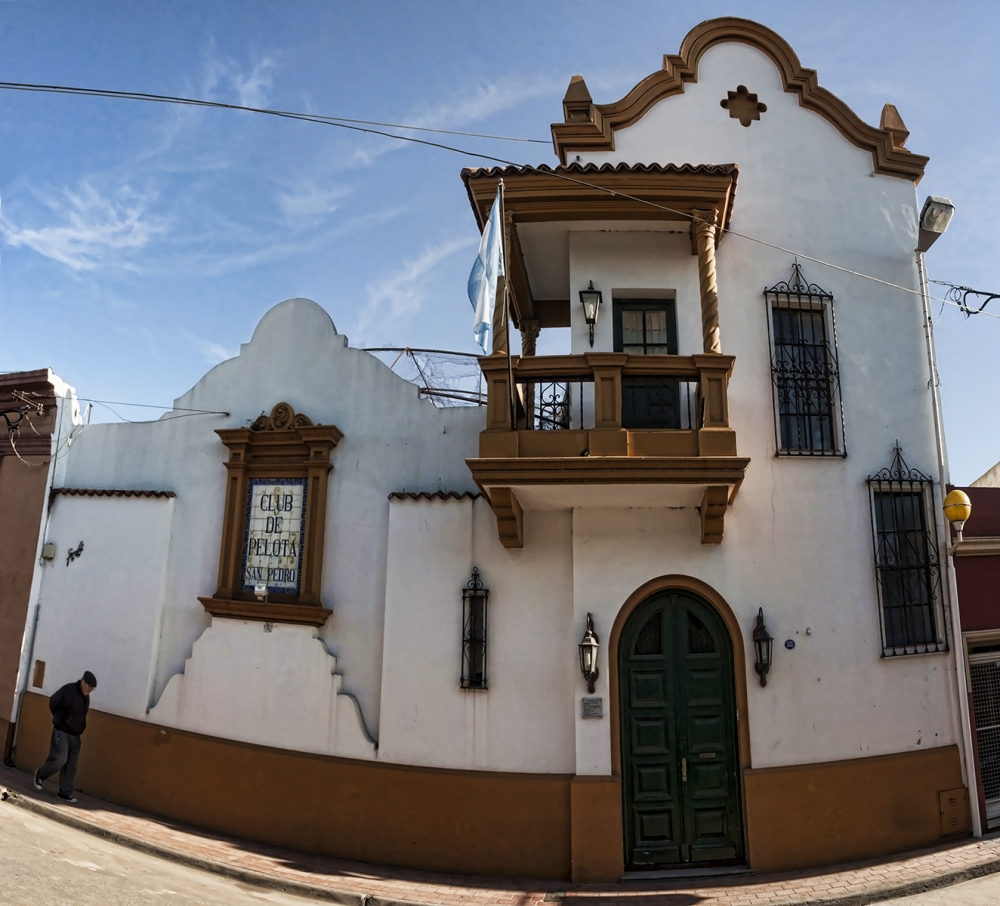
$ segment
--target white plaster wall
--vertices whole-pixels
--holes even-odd
[[[40,568],[41,586],[33,660],[46,661],[44,688],[31,690],[50,695],[63,684],[78,679],[89,668],[97,677],[98,685],[91,698],[92,707],[134,718],[144,719],[149,702],[169,552],[174,501],[169,498],[98,498],[57,496],[53,505],[46,539],[56,544],[57,557]],[[67,550],[76,549],[81,540],[85,544],[81,555],[67,565]]]
[[[486,502],[393,500],[390,517],[380,758],[391,762],[486,770],[573,773],[573,661],[565,655],[573,652],[570,514],[566,512],[539,513],[527,529],[524,550],[507,551],[498,543],[495,520]],[[488,691],[461,690],[462,590],[476,565],[490,594],[488,620]]]
[[[215,430],[243,427],[282,400],[319,422],[336,424],[346,435],[334,452],[327,513],[323,602],[334,610],[320,636],[338,660],[345,690],[358,698],[366,724],[376,734],[379,716],[385,565],[390,492],[401,490],[472,490],[474,486],[463,459],[476,453],[484,416],[480,409],[437,409],[372,355],[349,347],[324,310],[309,300],[293,299],[276,306],[261,319],[250,342],[242,345],[239,356],[218,365],[174,404],[179,408],[228,412],[225,416],[201,415],[138,424],[86,426],[72,448],[64,484],[75,487],[164,489],[176,491],[162,621],[162,635],[151,698],[158,699],[170,677],[181,671],[194,643],[211,622],[197,598],[216,591],[227,454]]]
[[[337,659],[331,656],[313,627],[214,618],[212,624],[194,644],[183,673],[172,676],[158,703],[148,713],[154,723],[219,737],[292,750],[371,760],[377,749],[365,730],[356,700],[342,691],[342,676],[336,673]]]
[[[575,634],[581,635],[586,612],[592,610],[606,634],[621,602],[646,579],[673,572],[696,576],[721,591],[749,633],[759,605],[776,640],[774,672],[762,691],[751,671],[751,732],[756,766],[845,758],[957,741],[953,662],[949,654],[881,659],[866,477],[888,463],[897,437],[909,464],[939,479],[921,306],[917,297],[804,261],[804,275],[834,294],[848,458],[776,458],[765,287],[788,278],[793,257],[729,233],[717,249],[722,347],[737,360],[729,390],[730,416],[741,454],[752,457],[745,481],[727,517],[725,542],[719,547],[699,545],[697,512],[576,510],[574,516]],[[912,181],[873,174],[871,154],[850,144],[833,126],[782,90],[777,69],[767,56],[744,44],[727,44],[710,49],[701,60],[698,82],[686,85],[684,94],[663,100],[632,127],[617,132],[615,152],[581,155],[583,162],[737,163],[741,167],[732,229],[916,289],[914,254],[917,199]],[[696,260],[679,237],[604,231],[570,233],[570,297],[592,281],[608,298],[622,284],[676,289],[680,353],[702,351]],[[589,722],[578,726],[577,770],[602,774],[609,769],[608,728]],[[745,128],[718,103],[741,83],[769,106],[760,120]],[[574,352],[590,348],[579,305],[572,307]],[[610,309],[596,331],[595,349],[612,349]],[[576,555],[584,541],[601,549],[612,569]],[[794,652],[783,649],[786,637],[797,640]]]

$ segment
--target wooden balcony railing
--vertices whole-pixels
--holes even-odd
[[[584,355],[515,357],[496,355],[479,358],[487,385],[487,426],[480,436],[479,458],[466,460],[477,483],[490,500],[500,526],[501,541],[510,548],[523,546],[522,512],[516,494],[517,487],[563,485],[696,485],[704,488],[701,507],[703,542],[721,542],[724,515],[742,480],[749,460],[737,456],[735,431],[729,426],[728,383],[735,358],[719,354],[640,356],[621,353],[590,353]],[[637,418],[635,400],[652,387],[667,387],[673,401],[663,418]],[[540,401],[534,389],[539,386],[573,387],[574,393],[564,402]]]

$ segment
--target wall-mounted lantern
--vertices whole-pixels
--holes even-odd
[[[972,509],[971,500],[965,492],[956,488],[949,492],[944,501],[943,508],[946,517],[956,531],[956,546],[961,543],[965,523],[971,515]]]
[[[773,640],[765,625],[762,608],[759,608],[756,625],[753,631],[752,637],[755,653],[755,669],[760,679],[760,684],[763,688],[767,683],[767,675],[771,667],[772,659]]]
[[[580,665],[582,674],[587,684],[589,693],[594,693],[596,680],[599,676],[597,661],[599,646],[599,640],[594,631],[594,625],[592,615],[587,613],[587,628],[582,640],[579,645]]]
[[[478,567],[474,567],[469,581],[462,592],[463,602],[463,657],[461,679],[461,688],[487,690],[487,625],[489,590],[485,588],[479,572]]]
[[[589,325],[590,341],[590,346],[593,347],[594,343],[594,331],[598,316],[602,300],[602,293],[594,288],[593,282],[591,279],[588,289],[580,291],[580,298],[583,306],[586,323]]]

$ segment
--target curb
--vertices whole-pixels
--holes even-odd
[[[339,904],[343,906],[430,906],[416,901],[399,900],[339,890],[292,879],[284,879],[250,869],[218,862],[130,835],[110,830],[59,807],[51,806],[0,785],[0,800],[90,834],[143,853],[266,889],[283,892]]]
[[[15,806],[140,852],[259,887],[339,904],[343,906],[432,906],[415,900],[402,900],[339,890],[296,880],[280,878],[263,872],[215,861],[140,838],[105,828],[61,807],[52,806],[0,785],[0,799]],[[953,886],[960,883],[1000,873],[1000,855],[977,865],[894,886],[886,886],[862,892],[815,899],[790,899],[783,902],[784,906],[862,906],[916,895]],[[551,898],[557,902],[566,903],[565,895]],[[675,895],[683,890],[674,887],[666,895]]]

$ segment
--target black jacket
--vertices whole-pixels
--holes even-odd
[[[86,716],[89,709],[89,696],[84,695],[78,681],[66,685],[59,689],[49,700],[49,708],[53,715],[53,724],[56,730],[62,731],[75,736],[80,736],[86,728]]]

